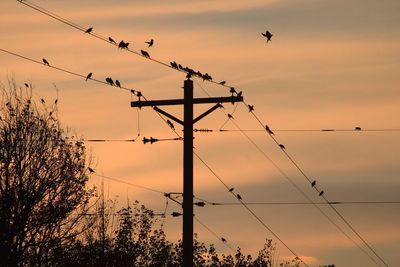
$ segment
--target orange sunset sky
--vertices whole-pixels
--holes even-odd
[[[243,93],[246,103],[254,106],[256,116],[275,131],[275,136],[305,173],[318,184],[330,201],[400,201],[400,131],[366,131],[370,129],[400,129],[400,1],[396,0],[204,0],[200,1],[164,0],[112,0],[93,1],[31,0],[32,2],[85,28],[93,27],[93,33],[130,42],[129,48],[135,51],[147,50],[153,58],[168,63],[174,60],[185,66],[208,73],[218,82],[223,80]],[[50,104],[59,96],[58,114],[62,124],[77,136],[86,139],[133,139],[141,132],[137,142],[123,142],[85,143],[94,158],[94,169],[100,174],[165,192],[182,192],[182,162],[183,142],[169,141],[143,145],[142,137],[171,138],[177,137],[151,108],[135,109],[130,107],[130,101],[138,99],[129,92],[61,72],[0,51],[0,81],[7,85],[7,77],[15,76],[17,84],[32,83],[35,97],[43,98]],[[108,44],[40,13],[14,0],[1,0],[0,5],[0,48],[40,61],[45,58],[54,66],[85,75],[93,71],[93,78],[104,80],[107,76],[117,79],[126,87],[141,91],[148,99],[182,98],[184,74]],[[225,104],[224,112],[233,114],[234,122],[228,121],[225,113],[218,110],[199,122],[195,127],[217,130],[209,133],[195,133],[195,151],[221,179],[243,197],[244,202],[308,202],[269,160],[267,156],[315,202],[323,201],[265,131],[245,131],[251,141],[239,131],[218,132],[220,128],[231,130],[264,130],[244,105]],[[379,263],[374,262],[334,226],[312,205],[252,205],[252,209],[276,234],[310,266],[334,263],[338,266],[384,266],[326,205],[318,205],[324,212]],[[400,204],[347,204],[335,206],[338,210],[389,266],[400,266]],[[230,246],[255,255],[267,238],[272,238],[278,247],[276,257],[281,261],[293,255],[279,241],[240,205],[195,207],[195,215],[216,234],[227,239]],[[210,201],[237,203],[235,199],[202,162],[194,158],[194,195]],[[165,198],[160,194],[105,179],[105,190],[110,199],[117,197],[120,205],[136,199],[159,214],[165,209]],[[230,96],[229,88],[195,78],[195,97]],[[202,242],[215,244],[219,253],[233,253],[206,229],[195,221],[195,231]],[[166,234],[173,242],[181,238],[181,218],[166,217],[165,223]],[[289,130],[354,129],[357,125],[364,131],[278,131]],[[169,112],[182,117],[182,107],[164,107]],[[272,41],[267,43],[261,33],[268,30],[273,33]],[[203,113],[209,106],[203,105],[195,107],[195,114]],[[102,179],[93,174],[89,183],[99,185]],[[169,203],[168,212],[181,211],[179,206]],[[154,47],[148,48],[144,42],[154,38]],[[182,133],[179,125],[175,124],[178,133]]]

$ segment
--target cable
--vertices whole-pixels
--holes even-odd
[[[17,2],[21,3],[30,8],[41,13],[42,14],[47,16],[69,26],[82,32],[86,33],[87,28],[80,25],[62,17],[42,7],[27,0],[17,0]],[[176,67],[176,68],[162,61],[158,60],[146,55],[142,51],[138,52],[127,47],[123,49],[143,58],[154,62],[174,70],[185,73],[191,76],[193,75],[197,75],[197,72],[189,68],[180,66],[181,68]],[[111,42],[110,39],[94,32],[95,31],[91,31],[91,32],[87,34],[114,46],[119,47],[119,45],[115,42]],[[212,79],[207,73],[208,77],[203,80],[229,88],[229,86],[220,83],[212,80]]]
[[[332,201],[328,202],[316,202],[312,203],[308,202],[245,202],[246,205],[314,205],[312,204],[321,205],[330,205],[328,204],[337,205],[358,205],[365,204],[369,205],[374,204],[372,205],[379,204],[400,204],[400,201]],[[208,204],[214,206],[230,206],[241,205],[240,203],[232,202],[213,202],[202,199],[202,201],[206,204]]]
[[[208,170],[220,181],[233,196],[237,199],[246,210],[248,210],[251,215],[260,223],[277,239],[298,259],[306,266],[308,266],[290,247],[261,219],[258,215],[243,202],[240,196],[233,193],[233,188],[230,188],[212,169],[196,152],[193,152],[195,156],[199,159]]]
[[[271,129],[271,131],[276,132],[399,132],[400,130],[400,129],[394,128],[381,128],[383,129],[377,128],[373,128],[369,129],[364,129],[360,130],[352,129]],[[241,130],[229,129],[220,129],[218,130],[210,130],[217,132],[217,131],[222,132],[237,132]],[[243,129],[240,131],[247,132],[265,132],[265,129],[261,130],[255,129]]]

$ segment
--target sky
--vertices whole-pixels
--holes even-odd
[[[246,103],[254,105],[256,117],[275,131],[275,136],[308,177],[315,180],[330,201],[398,201],[400,188],[400,131],[365,131],[369,129],[400,129],[400,2],[396,0],[248,0],[192,1],[170,0],[131,1],[123,0],[85,1],[31,0],[36,4],[103,36],[131,42],[130,48],[136,51],[147,50],[153,58],[167,63],[174,60],[181,64],[210,74],[215,81],[222,81],[242,92]],[[183,142],[169,141],[143,145],[142,137],[171,138],[177,137],[151,108],[134,109],[129,103],[138,99],[129,92],[74,76],[0,52],[0,81],[5,85],[8,77],[15,77],[18,84],[31,83],[35,97],[44,98],[49,104],[58,97],[58,112],[61,123],[77,136],[86,139],[133,139],[140,133],[137,142],[122,142],[86,143],[97,173],[165,192],[182,192],[182,162]],[[85,75],[92,71],[94,78],[104,80],[106,76],[116,78],[126,87],[141,91],[148,99],[181,98],[184,74],[117,48],[50,18],[16,1],[5,0],[0,2],[0,47],[39,61],[44,57],[54,66]],[[219,178],[241,195],[245,202],[308,202],[285,177],[289,177],[311,199],[317,202],[322,200],[265,131],[236,131],[263,129],[243,104],[235,106],[228,103],[197,123],[194,127],[217,130],[209,133],[195,132],[194,150]],[[250,207],[278,236],[311,267],[333,263],[337,266],[378,266],[336,228],[312,205],[259,205]],[[349,204],[335,206],[342,215],[390,266],[400,266],[400,204]],[[194,209],[196,217],[218,235],[226,238],[230,246],[254,255],[261,249],[266,238],[272,238],[277,244],[277,258],[282,261],[292,255],[278,240],[240,205],[209,206]],[[194,194],[210,202],[238,202],[201,161],[194,158]],[[165,209],[165,198],[160,194],[104,179],[106,195],[124,205],[129,201],[137,200],[158,213]],[[229,88],[195,79],[194,86],[195,97],[230,96]],[[195,221],[195,231],[202,242],[215,245],[219,253],[233,253],[204,227]],[[165,218],[166,234],[174,242],[181,237],[181,218]],[[326,205],[317,205],[349,236],[367,251],[362,243]],[[287,130],[353,129],[360,126],[364,131],[281,131]],[[182,107],[164,107],[169,112],[181,118]],[[261,34],[267,30],[273,33],[272,41],[267,43]],[[196,116],[208,109],[207,104],[194,107]],[[89,183],[100,185],[101,179],[93,174]],[[167,212],[180,211],[179,207],[170,202]],[[144,42],[154,38],[154,47],[148,48]],[[234,122],[227,120],[226,113],[233,114]],[[180,125],[175,125],[178,133],[182,133]],[[219,132],[220,127],[231,131]]]

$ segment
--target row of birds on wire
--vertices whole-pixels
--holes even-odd
[[[203,73],[197,70],[197,71],[189,67],[183,65],[175,61],[171,61],[170,64],[171,67],[177,70],[182,71],[187,73],[187,78],[190,78],[194,76],[204,80],[202,81],[213,81],[212,76],[207,73]],[[108,41],[113,44],[118,46],[119,49],[128,49],[129,44],[131,43],[121,40],[118,44],[112,37],[108,37]],[[114,81],[111,77],[107,77],[105,80],[108,84],[112,86],[116,86],[121,88],[121,83],[118,79]],[[260,33],[266,38],[267,43],[270,42],[273,35],[268,30],[264,33]],[[140,51],[142,56],[146,58],[150,58],[150,53],[142,49]],[[154,39],[149,39],[151,40],[144,42],[148,45],[148,49],[154,45]],[[84,33],[91,34],[93,30],[93,27],[91,27],[86,29]],[[92,78],[93,74],[91,71],[86,77],[86,81]],[[43,58],[42,60],[44,64],[50,66],[48,59]],[[218,83],[223,85],[227,84],[225,80]]]

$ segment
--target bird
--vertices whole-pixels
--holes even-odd
[[[153,47],[154,41],[152,38],[151,40],[144,43],[148,44],[148,48],[150,48],[152,45]]]
[[[262,37],[263,36],[267,38],[267,42],[271,41],[271,39],[273,35],[274,34],[271,34],[268,30],[264,33],[262,33]]]
[[[114,83],[112,79],[113,78],[108,77],[107,79],[106,77],[106,82],[111,85],[114,85]]]
[[[255,111],[254,110],[254,106],[252,105],[248,105],[249,112]]]
[[[233,119],[233,116],[232,115],[228,113],[227,115],[229,119]]]
[[[54,104],[57,104],[58,103],[58,99],[57,98],[54,102]]]
[[[279,144],[279,146],[281,149],[285,149],[285,146],[283,144]]]
[[[88,28],[85,32],[86,33],[91,33],[93,29],[93,27]]]
[[[94,173],[95,172],[92,168],[88,167],[88,171],[91,173]]]
[[[29,88],[29,84],[28,83],[24,83],[25,87]]]
[[[86,82],[89,78],[90,80],[92,76],[92,72],[91,72],[87,75],[86,80]]]
[[[221,85],[225,85],[226,83],[226,81],[221,81],[220,83]]]
[[[237,193],[237,198],[240,200],[242,200],[242,197],[238,194]]]
[[[229,192],[233,192],[234,188],[233,187],[229,189]]]
[[[228,241],[223,237],[221,237],[221,241],[225,243],[226,242]]]
[[[321,192],[320,190],[319,196],[322,196],[324,193],[323,189]]]
[[[362,127],[355,127],[355,129],[353,130],[359,131],[363,130],[360,128]]]
[[[120,87],[121,89],[121,85],[119,81],[120,80],[116,80],[115,82],[116,86]]]
[[[115,44],[116,44],[115,40],[113,38],[109,37],[108,38],[109,42]]]
[[[44,104],[45,104],[45,101],[42,97],[41,99],[41,103]]]
[[[174,130],[175,130],[173,123],[169,120],[167,118],[167,121],[166,121],[170,128]]]
[[[274,135],[273,131],[270,129],[268,125],[265,125],[265,128],[270,135]]]
[[[150,58],[150,56],[148,52],[143,50],[141,50],[141,54],[145,57],[148,58]]]
[[[313,182],[312,180],[311,186],[314,187],[315,187],[316,183],[315,179]]]
[[[118,45],[119,48],[122,49],[128,49],[129,43],[130,42],[126,42],[126,44],[122,39]]]
[[[176,62],[174,61],[172,62],[170,62],[171,67],[176,68],[174,69],[178,69],[178,66]]]
[[[49,66],[50,66],[48,61],[44,58],[42,60],[44,64],[48,65]]]

